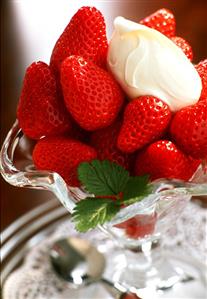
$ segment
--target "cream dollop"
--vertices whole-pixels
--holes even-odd
[[[107,60],[109,68],[128,96],[132,99],[142,95],[152,95],[157,97],[167,103],[172,111],[177,111],[186,106],[196,103],[200,97],[202,86],[201,80],[193,65],[188,59],[180,48],[174,44],[171,40],[156,30],[147,27],[128,20],[122,17],[117,17],[114,22],[115,30],[109,45],[108,55]]]

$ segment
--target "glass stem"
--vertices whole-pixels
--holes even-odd
[[[152,271],[153,267],[157,264],[161,262],[161,258],[162,254],[160,254],[162,249],[161,250],[160,240],[155,240],[157,241],[147,241],[135,248],[127,248],[125,255],[126,256],[127,266],[129,268],[136,269],[140,271],[141,272],[145,273],[148,271]]]
[[[125,258],[125,264],[119,276],[118,281],[127,287],[129,281],[131,285],[132,285],[138,288],[144,288],[148,286],[152,286],[159,285],[161,281],[166,280],[170,277],[177,275],[175,271],[171,265],[166,262],[165,254],[164,254],[160,239],[152,241],[146,241],[138,247],[129,247],[125,248],[124,252]]]

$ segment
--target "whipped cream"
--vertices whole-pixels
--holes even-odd
[[[180,48],[176,45],[168,38],[156,30],[150,28],[128,20],[122,17],[117,17],[114,22],[115,30],[110,42],[107,60],[108,66],[110,70],[122,87],[128,96],[132,99],[142,95],[152,95],[159,98],[169,105],[171,111],[177,111],[186,106],[196,103],[200,97],[202,86],[201,80],[193,65],[188,59]]]

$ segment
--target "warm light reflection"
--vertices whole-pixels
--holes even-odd
[[[14,18],[16,21],[16,30],[20,40],[24,61],[25,67],[35,61],[41,60],[48,63],[50,58],[51,52],[56,41],[75,12],[82,6],[86,5],[91,6],[95,6],[103,13],[106,20],[108,37],[110,37],[113,29],[113,20],[116,15],[120,14],[123,1],[95,1],[83,0],[79,1],[69,0],[43,0],[45,1],[37,0],[21,0],[19,1],[11,1]]]

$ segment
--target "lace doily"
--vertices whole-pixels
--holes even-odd
[[[62,238],[74,235],[90,240],[99,250],[105,254],[106,260],[110,257],[110,267],[116,262],[115,255],[113,259],[112,257],[119,249],[115,247],[114,242],[107,238],[105,234],[98,230],[82,234],[76,232],[72,223],[68,220],[63,222],[51,235],[32,248],[27,254],[21,267],[9,275],[4,285],[3,292],[3,299],[56,299],[91,298],[104,299],[113,298],[99,285],[94,284],[79,290],[71,290],[65,282],[56,277],[52,270],[48,255],[49,250],[54,241]],[[176,250],[181,250],[194,258],[199,262],[203,264],[206,259],[207,253],[206,233],[207,215],[206,210],[191,202],[185,209],[182,215],[177,221],[176,225],[171,228],[166,235],[164,246],[168,249]]]

